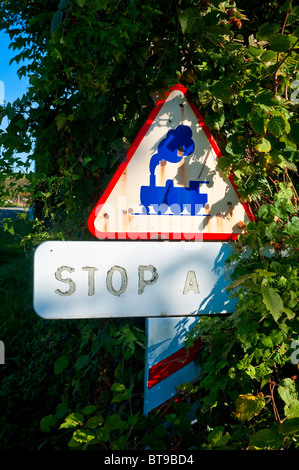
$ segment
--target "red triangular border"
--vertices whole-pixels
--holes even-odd
[[[150,233],[144,234],[134,234],[122,233],[98,232],[95,228],[94,224],[98,211],[98,207],[103,205],[106,202],[137,149],[171,92],[177,90],[182,92],[187,100],[213,149],[218,158],[222,156],[221,152],[209,129],[205,123],[201,114],[197,106],[187,98],[188,89],[183,85],[177,84],[170,88],[165,99],[158,101],[153,109],[128,150],[126,160],[120,164],[111,180],[106,188],[88,219],[88,229],[96,238],[117,239],[131,239],[135,237],[137,239],[151,239],[155,234]],[[193,239],[220,241],[229,241],[238,239],[239,233],[211,233],[189,234],[184,233],[184,239]],[[248,204],[240,201],[249,219],[254,220],[252,213],[250,212]],[[241,199],[234,181],[234,176],[232,171],[228,179],[229,179],[239,199]],[[167,239],[173,239],[171,234],[167,234]],[[157,234],[162,237],[165,234]],[[177,233],[174,238],[177,240]]]

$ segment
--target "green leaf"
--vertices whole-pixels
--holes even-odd
[[[82,166],[84,167],[93,160],[91,157],[85,157],[82,162]]]
[[[299,418],[299,400],[297,399],[298,400],[294,400],[289,403],[285,405],[284,409],[285,415],[289,418]]]
[[[267,50],[263,52],[263,53],[260,57],[261,61],[266,63],[267,62],[276,62],[277,57],[277,53],[273,51],[269,50]]]
[[[299,122],[296,122],[291,124],[291,129],[289,134],[288,137],[290,141],[296,144],[299,144]]]
[[[299,235],[299,219],[297,216],[293,216],[291,220],[287,224],[287,229],[289,234],[293,236],[298,237]]]
[[[252,274],[246,274],[244,275],[239,277],[234,281],[227,287],[227,291],[229,292],[234,289],[240,286],[245,284],[250,280],[252,279],[254,275]]]
[[[61,402],[61,403],[57,405],[56,410],[56,415],[55,415],[57,419],[59,419],[63,417],[67,413],[68,407],[67,403],[63,402]]]
[[[69,7],[70,5],[70,0],[60,0],[59,5],[58,3],[58,8],[59,10],[63,10]]]
[[[243,100],[237,104],[236,109],[239,115],[243,118],[247,120],[249,120],[253,106],[251,101]]]
[[[87,426],[90,428],[96,428],[102,425],[104,421],[104,418],[100,415],[95,415],[97,416],[90,417],[87,422]]]
[[[97,10],[101,9],[105,9],[107,8],[108,0],[95,0],[95,5]]]
[[[65,115],[63,114],[59,114],[59,115],[55,117],[55,120],[58,131],[61,130],[65,123],[67,119]]]
[[[13,224],[12,219],[7,219],[6,218],[7,222],[3,223],[3,229],[5,233],[6,231],[12,235],[16,234],[15,233],[14,227]]]
[[[21,129],[23,129],[25,125],[25,119],[21,118],[15,121],[14,122],[15,125]]]
[[[82,424],[83,422],[83,416],[79,413],[70,413],[72,414],[68,415],[64,422],[60,426],[60,428],[72,428]]]
[[[51,23],[50,31],[51,35],[57,30],[62,23],[63,16],[63,12],[61,10],[57,10],[54,14],[52,18]]]
[[[283,307],[283,302],[279,294],[273,289],[269,287],[265,287],[261,290],[263,298],[263,301],[265,305],[273,317],[276,322],[280,317],[283,311],[284,305]]]
[[[112,385],[111,389],[113,392],[117,392],[113,397],[111,403],[117,403],[124,400],[128,400],[130,397],[132,392],[133,386],[133,385],[127,389],[126,388],[123,384],[117,383],[116,383]]]
[[[212,114],[205,117],[205,122],[210,129],[216,129],[217,131],[221,129],[221,127],[223,127],[225,120],[225,115],[224,113],[218,114],[220,113],[212,113]]]
[[[291,37],[287,35],[280,33],[279,33],[274,36],[272,36],[269,40],[271,49],[276,52],[287,52],[291,46]]]
[[[258,93],[255,99],[255,103],[260,105],[264,105],[266,106],[265,111],[268,112],[272,112],[272,106],[276,106],[279,104],[278,100],[274,98],[272,92],[267,91],[263,91]]]
[[[86,2],[86,0],[76,0],[76,2],[80,7],[84,7],[84,6]]]
[[[258,29],[258,31],[256,35],[257,39],[264,40],[266,40],[271,36],[278,32],[280,28],[280,25],[277,23],[263,23]]]
[[[126,426],[126,422],[121,419],[119,415],[114,414],[112,415],[108,415],[107,419],[106,417],[105,428],[106,428],[110,431],[112,431],[118,429],[122,429]]]
[[[229,103],[234,97],[234,96],[230,88],[230,87],[229,83],[227,79],[223,79],[225,80],[220,80],[214,83],[211,88],[211,91],[212,95],[225,103]]]
[[[131,426],[136,426],[136,425],[138,422],[138,415],[129,415],[128,420],[128,424]]]
[[[228,25],[212,25],[210,26],[205,26],[204,30],[207,34],[208,33],[216,35],[228,35],[232,34]]]
[[[271,429],[261,429],[250,438],[249,445],[249,449],[255,449],[276,450],[280,449],[283,445],[283,437],[278,430],[269,428]]]
[[[90,360],[90,356],[88,355],[82,355],[77,358],[77,360],[75,366],[76,369],[79,370],[85,367],[89,364]]]
[[[263,137],[257,142],[256,146],[255,144],[255,149],[260,152],[264,153],[268,153],[271,149],[271,144],[268,140]]]
[[[37,23],[44,24],[46,22],[48,22],[49,14],[44,12],[35,16],[29,20],[29,27],[30,27]]]
[[[68,446],[71,448],[81,448],[81,443],[77,441],[72,437],[70,441],[68,442]]]
[[[284,378],[279,384],[278,388],[278,392],[281,398],[284,402],[285,404],[289,404],[293,401],[297,401],[299,398],[299,388],[297,384],[290,378]]]
[[[261,55],[263,53],[263,49],[262,49],[259,47],[250,46],[248,49],[248,50],[252,55],[256,57],[257,56]]]
[[[107,442],[108,441],[110,437],[110,433],[108,428],[106,427],[102,428],[97,429],[96,434],[96,435],[99,439],[99,440],[103,442]]]
[[[68,366],[69,362],[67,356],[62,356],[55,362],[54,366],[54,370],[55,374],[59,374],[63,372],[66,367]]]
[[[279,7],[279,11],[281,12],[286,11],[292,8],[292,0],[286,0],[283,4],[283,5]]]
[[[12,120],[14,117],[16,113],[16,111],[14,107],[9,103],[8,103],[6,107],[6,113],[9,120]]]
[[[263,393],[260,393],[256,396],[250,393],[245,395],[239,395],[236,401],[236,416],[242,421],[247,421],[251,420],[255,416],[257,416],[266,404]]]
[[[299,434],[299,418],[287,418],[289,419],[285,419],[282,424],[283,433],[289,435]]]
[[[293,7],[290,11],[288,18],[288,22],[289,24],[293,24],[298,21],[299,13],[299,9],[298,5],[294,6]]]
[[[111,387],[111,391],[118,392],[124,392],[122,391],[126,390],[126,388],[124,384],[118,383],[114,383]]]
[[[180,391],[187,395],[188,394],[196,393],[198,391],[198,387],[195,385],[189,382],[185,382],[180,384],[175,388]]]
[[[268,348],[273,348],[273,343],[271,337],[265,336],[266,335],[261,335],[261,340],[262,344]]]
[[[269,121],[267,125],[268,128],[271,133],[276,137],[280,136],[286,129],[286,122],[283,116],[281,115],[274,115]]]
[[[88,430],[78,429],[74,432],[73,437],[74,440],[82,443],[86,443],[94,439],[95,438],[95,434]]]
[[[283,311],[286,315],[288,319],[292,319],[296,316],[295,311],[294,313],[291,309],[284,306]]]
[[[209,442],[215,447],[222,447],[226,446],[226,445],[231,438],[231,437],[228,433],[224,433],[224,427],[220,426],[216,426],[213,430],[213,431],[209,433],[208,438],[208,442]]]
[[[55,416],[53,415],[50,415],[43,417],[40,422],[40,428],[42,432],[49,432],[51,428],[51,427],[55,425],[57,421]]]
[[[213,97],[209,90],[205,90],[203,91],[198,93],[199,101],[203,104],[208,104],[213,98]]]
[[[198,29],[201,29],[202,25],[202,21],[199,12],[196,8],[195,8],[190,7],[185,10],[178,16],[181,27],[183,33],[190,33],[194,32]]]
[[[96,406],[92,405],[87,405],[82,411],[85,415],[93,413],[96,409]]]
[[[258,134],[264,134],[266,131],[266,127],[268,120],[265,116],[260,116],[256,113],[255,113],[252,118],[250,122],[252,128],[254,132],[255,132]]]

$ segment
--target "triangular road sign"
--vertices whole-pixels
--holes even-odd
[[[239,222],[248,222],[251,218],[246,204],[242,204],[233,181],[233,176],[225,179],[217,167],[217,160],[221,155],[218,147],[196,106],[186,98],[187,90],[183,85],[173,86],[166,99],[158,102],[132,144],[124,161],[120,165],[107,188],[99,200],[88,221],[89,230],[98,239],[126,239],[215,240],[234,240],[242,230],[238,227]]]

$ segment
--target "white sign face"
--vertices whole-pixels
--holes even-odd
[[[220,151],[208,128],[205,124],[198,110],[186,97],[187,90],[181,86],[174,86],[166,100],[157,104],[128,151],[125,161],[122,162],[89,218],[88,225],[89,229],[94,236],[101,239],[153,239],[160,235],[163,239],[176,240],[234,240],[242,230],[238,224],[251,220],[247,205],[241,203],[232,177],[226,179],[217,167]]]
[[[121,241],[73,242],[50,241],[42,244],[36,249],[34,260],[34,308],[37,314],[44,318],[52,319],[127,317],[185,316],[215,313],[233,313],[235,306],[235,299],[230,299],[225,290],[230,281],[229,272],[224,264],[231,251],[229,244],[216,242],[183,242],[139,241],[135,242]]]

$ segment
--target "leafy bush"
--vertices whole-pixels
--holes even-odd
[[[6,116],[10,124],[1,133],[0,179],[6,180],[20,160],[18,153],[29,153],[25,168],[34,160],[36,171],[27,175],[31,202],[35,208],[33,220],[22,220],[28,230],[20,235],[21,247],[16,248],[19,228],[8,222],[4,225],[1,274],[2,309],[1,314],[1,337],[7,346],[7,364],[1,367],[2,448],[93,449],[206,449],[298,449],[298,371],[295,346],[298,336],[298,282],[297,278],[298,246],[298,203],[297,184],[298,138],[298,8],[290,0],[261,2],[188,0],[166,3],[160,0],[128,1],[43,0],[39,2],[2,2],[0,6],[0,28],[9,31],[17,63],[26,60],[19,68],[19,76],[26,75],[31,83],[24,97],[0,107],[2,118]],[[218,168],[226,178],[233,172],[242,202],[247,202],[255,221],[243,226],[231,260],[235,266],[230,292],[239,299],[236,312],[229,316],[203,317],[187,339],[187,348],[199,334],[203,345],[198,358],[202,370],[199,384],[181,384],[175,403],[146,417],[142,414],[144,330],[127,322],[102,321],[47,322],[36,317],[31,306],[33,250],[39,242],[50,239],[90,240],[86,225],[87,218],[157,99],[164,99],[170,86],[178,82],[186,85],[190,97],[198,106],[223,154]],[[198,398],[197,421],[191,424],[190,415]]]

